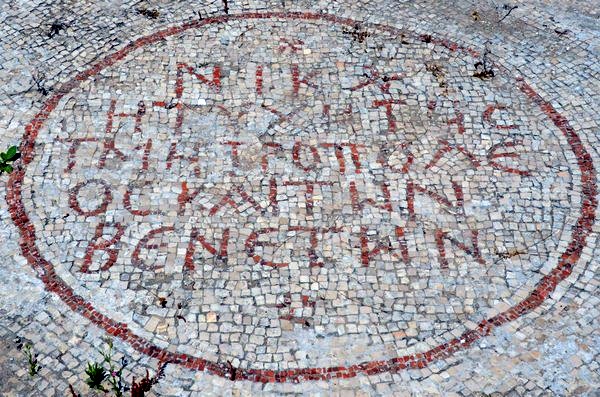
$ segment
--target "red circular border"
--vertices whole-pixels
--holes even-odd
[[[88,302],[78,295],[56,274],[52,264],[43,258],[36,245],[35,229],[26,213],[22,198],[22,186],[26,166],[33,160],[35,141],[40,129],[63,96],[78,86],[85,80],[121,60],[132,51],[172,35],[203,26],[235,20],[254,19],[285,19],[320,20],[354,27],[358,22],[351,19],[324,14],[293,12],[265,12],[218,16],[199,20],[172,27],[133,41],[120,50],[107,56],[63,85],[54,95],[45,102],[43,108],[26,127],[21,146],[22,163],[9,179],[6,199],[14,222],[21,234],[20,244],[23,255],[45,284],[47,290],[56,294],[72,309],[112,335],[130,344],[136,350],[161,361],[182,365],[193,370],[204,370],[212,374],[235,380],[247,380],[259,382],[297,382],[303,380],[321,380],[353,377],[360,374],[375,374],[390,371],[394,372],[407,368],[422,368],[434,361],[445,358],[460,350],[467,348],[477,340],[489,334],[496,327],[509,322],[537,308],[552,292],[560,282],[570,275],[574,266],[579,259],[595,219],[595,212],[598,205],[597,198],[596,174],[591,158],[578,136],[565,118],[556,111],[550,103],[545,101],[522,79],[517,79],[517,87],[541,109],[564,135],[576,157],[580,171],[583,197],[581,214],[573,230],[572,239],[555,268],[539,282],[526,299],[502,313],[480,322],[476,329],[467,331],[459,337],[422,353],[346,366],[281,370],[244,369],[180,353],[174,353],[158,347],[133,333],[126,324],[117,322],[100,313]],[[437,39],[427,35],[420,35],[419,40],[444,46],[451,51],[463,51],[478,57],[478,52],[444,39]],[[402,30],[385,25],[366,25],[398,35]]]

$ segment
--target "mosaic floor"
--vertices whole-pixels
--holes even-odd
[[[133,379],[160,372],[147,396],[211,395],[423,395],[525,395],[596,396],[600,389],[598,168],[600,164],[600,44],[599,15],[593,4],[533,1],[525,5],[464,2],[240,2],[219,0],[202,6],[183,2],[8,2],[0,6],[2,29],[0,60],[0,150],[16,144],[22,153],[13,173],[0,176],[1,215],[0,250],[5,259],[0,266],[0,394],[10,396],[108,395],[86,385],[86,363],[102,360],[98,349],[113,341],[116,360],[126,359],[123,388],[127,396]],[[37,355],[39,373],[29,376],[26,345]]]

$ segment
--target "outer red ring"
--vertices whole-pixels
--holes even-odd
[[[21,147],[22,163],[9,179],[6,198],[12,218],[21,235],[20,242],[22,253],[44,283],[47,290],[57,294],[67,306],[110,334],[128,343],[136,350],[164,362],[175,363],[194,370],[204,370],[211,374],[235,380],[247,380],[261,382],[298,382],[304,380],[321,380],[353,377],[360,374],[373,374],[410,368],[422,368],[434,361],[448,357],[458,351],[466,348],[479,339],[489,334],[495,328],[516,319],[538,307],[554,290],[558,283],[570,275],[583,250],[595,220],[595,212],[598,206],[596,176],[592,159],[568,121],[521,79],[517,79],[517,85],[525,95],[537,105],[563,133],[576,157],[581,174],[582,196],[582,212],[573,228],[572,239],[555,268],[542,278],[526,299],[498,315],[481,321],[475,329],[467,331],[460,336],[425,352],[379,361],[364,362],[356,365],[320,368],[305,368],[275,371],[269,370],[235,368],[229,364],[219,363],[180,353],[173,353],[154,345],[130,331],[125,323],[119,323],[102,314],[80,296],[75,295],[72,289],[55,273],[53,265],[43,258],[36,244],[34,227],[26,213],[22,198],[22,188],[26,167],[34,159],[34,144],[40,129],[63,96],[78,86],[85,80],[121,60],[132,51],[172,35],[203,26],[235,20],[254,19],[285,19],[320,20],[345,25],[354,26],[360,23],[351,19],[324,14],[297,12],[266,12],[219,16],[194,21],[169,28],[131,42],[120,50],[107,56],[63,85],[44,104],[41,111],[26,125]],[[420,40],[444,46],[451,51],[467,52],[474,56],[478,56],[477,52],[444,39],[437,39],[427,35],[420,35]],[[403,33],[400,29],[384,25],[364,25],[395,34]]]

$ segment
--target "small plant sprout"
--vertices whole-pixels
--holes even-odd
[[[148,370],[146,370],[146,376],[138,382],[136,381],[135,376],[132,381],[131,392],[131,397],[145,397],[145,393],[151,391],[152,387],[159,382],[159,381],[164,375],[164,370],[167,363],[161,361],[158,366],[157,372],[154,377],[150,378]]]
[[[99,351],[103,358],[104,362],[108,367],[108,374],[107,378],[116,397],[122,397],[125,389],[122,377],[122,373],[124,369],[127,364],[127,360],[123,357],[120,361],[118,368],[113,359],[113,343],[111,339],[107,339],[106,341],[108,348],[106,351]]]
[[[144,397],[146,392],[150,391],[153,386],[158,383],[163,376],[166,362],[160,362],[155,376],[151,378],[148,371],[146,369],[146,376],[138,382],[133,377],[131,387],[127,387],[123,381],[123,371],[128,362],[124,357],[117,361],[114,358],[113,343],[111,339],[106,339],[108,349],[104,350],[98,350],[103,358],[101,362],[88,363],[87,368],[85,371],[88,377],[85,381],[90,388],[101,391],[105,393],[113,392],[115,397],[123,397],[126,391],[131,391],[131,397]],[[80,395],[75,390],[72,385],[68,385],[72,397],[79,397]],[[110,385],[110,390],[102,384],[107,381]]]
[[[92,389],[99,390],[105,392],[107,391],[102,384],[107,376],[106,370],[104,368],[100,363],[95,362],[93,363],[88,363],[87,367],[85,371],[88,377],[85,381],[88,386]]]
[[[38,364],[37,355],[32,352],[32,345],[30,344],[26,344],[23,349],[24,353],[27,358],[28,362],[28,372],[31,377],[35,376],[39,371],[41,367]]]
[[[6,152],[0,152],[0,176],[4,173],[12,173],[13,169],[12,163],[17,160],[20,156],[16,146],[10,146]]]

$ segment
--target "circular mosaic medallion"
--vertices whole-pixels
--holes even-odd
[[[496,327],[535,309],[572,270],[590,233],[595,207],[595,176],[590,157],[570,125],[524,81],[511,76],[476,51],[443,39],[321,14],[261,13],[210,18],[167,29],[137,40],[78,75],[55,94],[25,130],[23,167],[12,176],[8,199],[14,220],[21,230],[23,253],[51,291],[88,319],[149,356],[234,379],[261,381],[294,381],[343,377],[420,367],[467,347]]]

